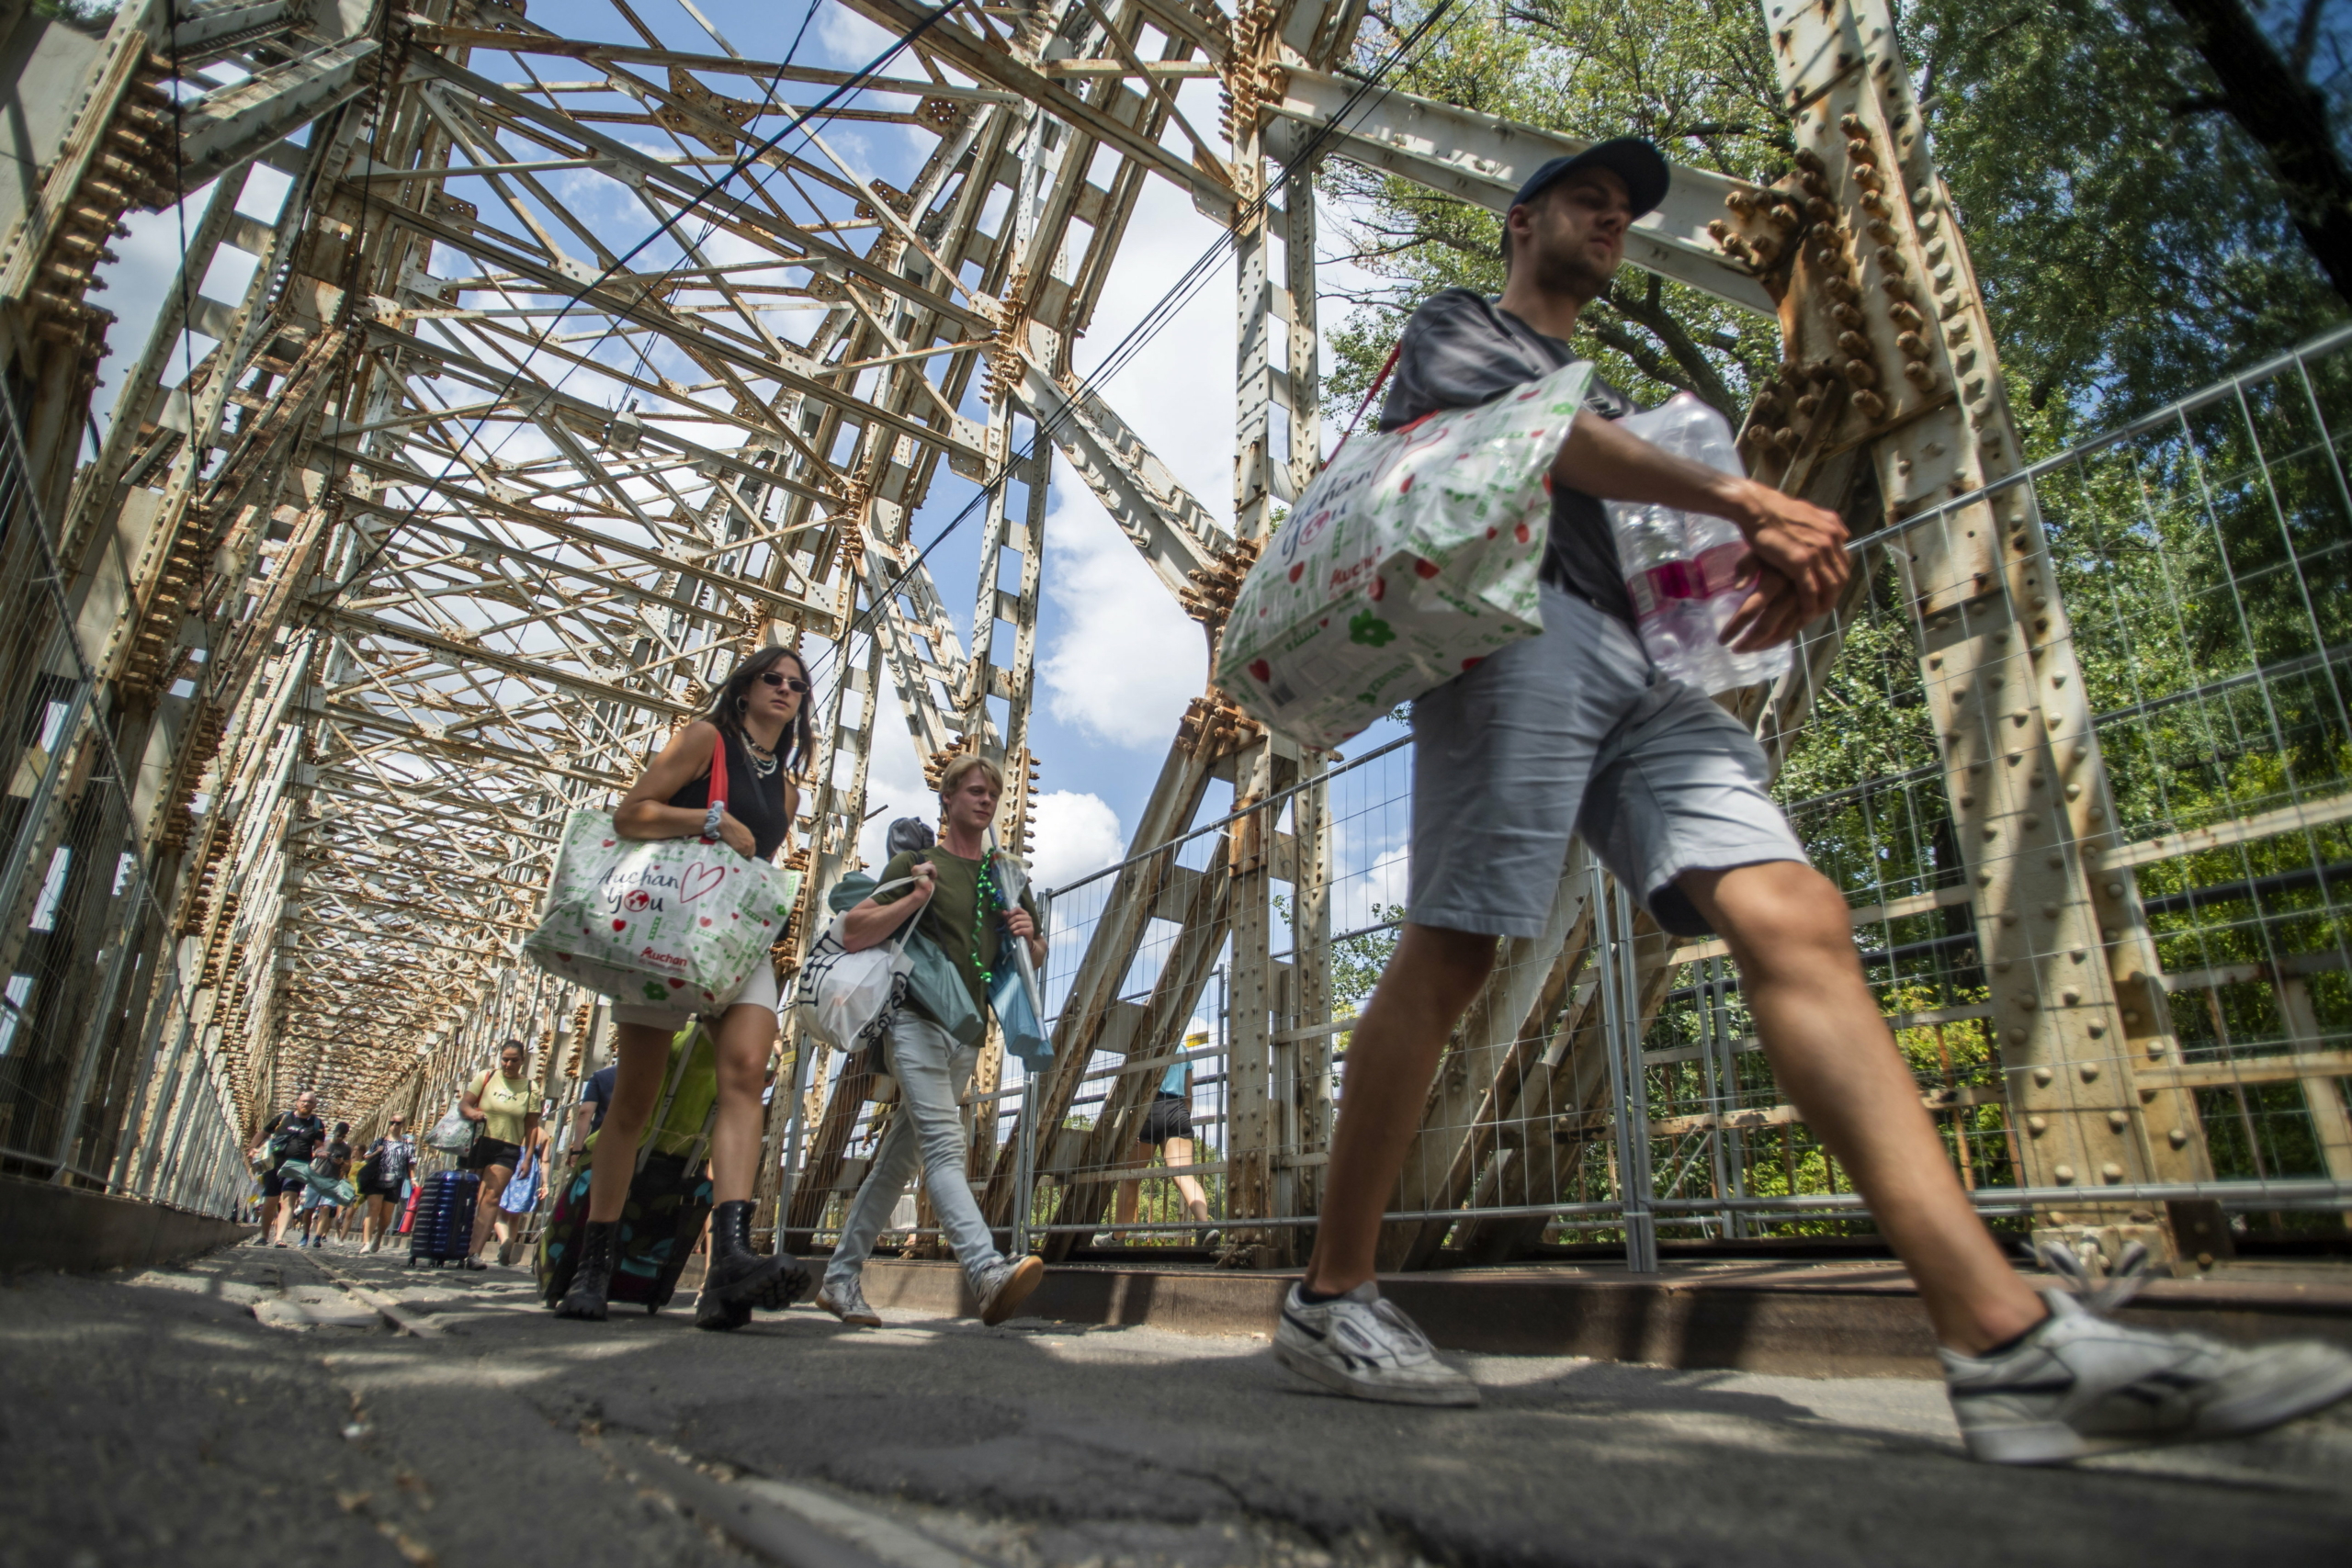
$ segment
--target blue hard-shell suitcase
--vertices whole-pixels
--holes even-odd
[[[481,1178],[477,1171],[452,1171],[438,1172],[426,1179],[420,1191],[412,1232],[410,1266],[427,1259],[436,1266],[464,1258],[469,1252]]]

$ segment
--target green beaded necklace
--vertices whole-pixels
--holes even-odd
[[[971,962],[982,979],[984,988],[993,984],[992,969],[981,961],[978,951],[984,920],[988,918],[989,905],[992,899],[1000,910],[1005,908],[1001,895],[993,882],[991,873],[992,858],[984,853],[978,876],[974,923],[971,939]]]

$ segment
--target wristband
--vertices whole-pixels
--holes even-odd
[[[719,804],[712,804],[707,807],[701,830],[701,837],[707,840],[715,840],[718,835],[724,807]]]

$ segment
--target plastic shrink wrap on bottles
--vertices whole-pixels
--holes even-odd
[[[1605,504],[1645,649],[1664,673],[1711,694],[1770,681],[1787,671],[1790,657],[1788,646],[1739,654],[1722,643],[1722,630],[1748,594],[1736,568],[1747,547],[1738,528],[1725,519],[1657,505],[1611,502]],[[1679,393],[1657,409],[1622,418],[1620,427],[1668,452],[1733,474],[1743,474],[1732,432],[1721,414],[1690,393]]]

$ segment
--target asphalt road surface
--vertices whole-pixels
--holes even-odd
[[[2109,1459],[2064,1471],[1996,1471],[1964,1461],[1938,1383],[1679,1371],[1554,1358],[1459,1357],[1486,1392],[1480,1410],[1425,1411],[1362,1404],[1306,1391],[1275,1367],[1264,1341],[1017,1320],[1001,1327],[893,1312],[882,1331],[851,1331],[806,1305],[729,1337],[695,1332],[684,1302],[656,1317],[622,1310],[605,1326],[557,1322],[538,1307],[525,1272],[409,1271],[392,1258],[243,1247],[142,1275],[22,1278],[0,1292],[0,1565],[29,1568],[334,1563],[495,1568],[781,1562],[794,1568],[986,1568],[1372,1564],[1868,1564],[2345,1563],[2352,1561],[2352,1407],[2247,1442]]]

